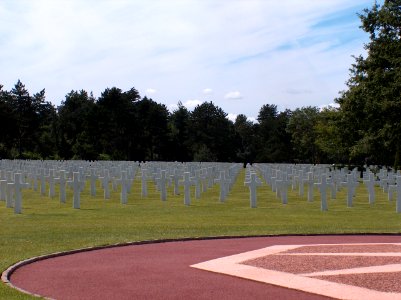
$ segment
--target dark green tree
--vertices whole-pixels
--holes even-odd
[[[13,110],[11,104],[11,96],[9,92],[4,90],[2,85],[0,85],[0,128],[3,130],[0,130],[0,158],[12,158],[11,150],[13,147],[14,134],[15,130],[14,125],[15,120],[13,114]]]
[[[238,160],[244,163],[251,163],[255,161],[256,155],[255,143],[256,141],[256,126],[250,121],[248,119],[244,114],[239,114],[236,118],[234,123],[234,127],[236,135],[236,147],[235,147],[237,151],[236,155]]]
[[[342,128],[344,127],[341,123],[341,115],[339,109],[334,107],[328,107],[321,110],[315,127],[315,134],[316,136],[315,143],[319,150],[324,156],[324,162],[331,163],[348,163],[349,151],[348,147],[344,143],[342,136]]]
[[[289,135],[286,131],[287,122],[291,114],[289,110],[279,113],[275,104],[266,104],[261,107],[258,116],[258,121],[259,123],[257,127],[258,134],[257,145],[257,156],[256,160],[260,162],[287,162],[291,161],[291,140]]]
[[[193,161],[193,156],[189,142],[190,136],[189,129],[189,125],[191,113],[180,101],[178,104],[178,108],[172,112],[169,121],[169,130],[171,137],[171,150],[172,154],[171,159],[178,161]]]
[[[36,105],[36,114],[39,120],[37,129],[35,132],[35,147],[32,151],[34,152],[37,157],[44,159],[53,159],[58,158],[57,150],[58,140],[58,126],[57,128],[58,121],[58,117],[57,112],[55,106],[51,102],[45,101],[45,92],[43,89],[40,93],[34,94],[33,98]]]
[[[294,157],[298,162],[321,163],[322,159],[319,149],[316,144],[316,127],[318,122],[319,116],[319,108],[309,106],[307,107],[298,108],[292,112],[292,113],[286,128],[287,132],[291,135],[291,139],[294,151]]]
[[[197,106],[196,106],[191,115],[190,122],[190,142],[194,156],[194,161],[233,161],[236,157],[236,151],[234,145],[234,139],[235,135],[233,123],[227,119],[227,114],[219,107],[214,105],[213,102],[205,102]]]
[[[81,91],[72,91],[66,95],[65,99],[58,108],[59,121],[58,126],[60,134],[58,139],[59,147],[59,154],[61,158],[68,159],[84,159],[93,160],[98,158],[96,146],[99,131],[94,127],[97,123],[94,117],[95,99],[82,89]]]
[[[355,62],[350,70],[350,78],[347,83],[348,89],[341,94],[337,101],[340,105],[343,128],[347,128],[343,133],[343,139],[350,149],[350,159],[361,163],[367,160],[372,163],[379,163],[392,164],[396,167],[400,167],[401,135],[401,5],[401,0],[385,0],[382,6],[375,3],[371,9],[365,9],[360,17],[362,23],[361,28],[370,35],[370,42],[365,45],[367,52],[366,58],[362,56],[356,57]]]
[[[11,156],[21,158],[45,158],[50,152],[44,153],[45,157],[43,157],[38,149],[39,147],[40,139],[46,127],[45,123],[50,121],[44,113],[46,107],[51,109],[52,105],[48,102],[45,101],[45,89],[33,96],[31,96],[23,83],[19,79],[18,81],[10,92],[5,93],[4,97],[9,104],[8,108],[11,108],[11,133],[12,147],[11,151],[15,151]]]
[[[98,99],[96,103],[96,116],[99,135],[99,153],[108,157],[114,160],[124,160],[131,159],[135,156],[136,138],[136,132],[138,129],[138,120],[136,119],[135,106],[136,102],[141,98],[137,90],[133,88],[126,92],[122,92],[119,88],[113,87],[105,90]]]
[[[169,113],[167,108],[165,105],[157,103],[151,99],[144,97],[143,99],[136,103],[135,110],[138,122],[137,130],[138,136],[137,142],[139,155],[137,159],[142,160],[170,160],[170,156],[174,156],[169,147],[169,143],[168,125]]]
[[[13,123],[13,129],[14,145],[17,151],[19,158],[23,158],[23,150],[32,148],[32,140],[34,131],[38,125],[37,123],[34,104],[30,95],[24,84],[19,80],[18,81],[10,93],[10,104],[12,109]]]

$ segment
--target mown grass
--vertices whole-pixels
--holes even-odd
[[[5,208],[4,202],[0,202],[0,270],[2,271],[17,261],[35,256],[79,248],[145,240],[192,237],[297,234],[370,233],[397,233],[401,231],[401,215],[395,213],[395,201],[388,202],[386,195],[377,187],[375,204],[369,205],[366,189],[362,184],[358,187],[353,208],[346,208],[346,189],[338,193],[336,198],[328,201],[329,211],[320,212],[320,196],[316,189],[314,202],[307,202],[305,189],[305,197],[299,197],[297,191],[289,191],[289,204],[283,205],[267,185],[258,188],[258,207],[254,209],[249,208],[249,189],[243,185],[244,174],[243,170],[224,204],[219,202],[219,186],[204,192],[199,200],[192,199],[191,206],[183,206],[183,195],[173,196],[170,188],[167,202],[162,202],[153,184],[149,183],[149,198],[140,198],[140,179],[135,180],[127,205],[120,204],[118,191],[112,193],[111,199],[103,200],[102,190],[98,187],[97,197],[90,197],[88,184],[81,196],[81,209],[72,209],[72,192],[68,191],[68,200],[66,204],[60,204],[57,197],[52,199],[31,190],[24,190],[23,195],[23,214],[15,215],[12,209]],[[31,297],[15,291],[1,283],[0,288],[0,299],[31,299]]]

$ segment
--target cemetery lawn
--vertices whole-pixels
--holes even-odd
[[[72,209],[72,191],[68,190],[66,204],[60,204],[57,197],[52,199],[32,190],[23,190],[23,214],[16,215],[1,202],[0,213],[0,268],[1,272],[18,261],[40,255],[80,248],[136,241],[194,237],[298,234],[386,233],[399,233],[401,229],[401,214],[395,213],[395,200],[389,202],[386,195],[376,186],[376,203],[369,206],[366,186],[359,184],[352,209],[346,207],[346,189],[342,189],[337,195],[336,199],[330,199],[328,191],[328,211],[320,212],[320,196],[316,188],[313,202],[307,202],[307,186],[304,197],[298,196],[298,192],[289,190],[287,205],[283,205],[266,184],[258,188],[258,207],[253,209],[249,207],[249,189],[244,186],[244,170],[242,170],[235,185],[224,203],[219,202],[219,185],[202,194],[200,200],[196,200],[191,192],[191,206],[183,206],[183,192],[178,196],[172,196],[172,188],[169,187],[167,201],[160,201],[160,195],[155,189],[153,183],[149,182],[149,198],[140,198],[140,178],[135,180],[127,205],[120,204],[118,191],[111,193],[111,199],[103,200],[103,192],[98,185],[96,197],[90,197],[89,192],[89,183],[81,195],[81,209]],[[32,299],[32,297],[17,292],[1,283],[0,288],[0,299]]]

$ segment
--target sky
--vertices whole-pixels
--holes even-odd
[[[333,104],[340,91],[346,89],[345,83],[349,77],[349,69],[354,61],[353,55],[365,55],[364,44],[369,41],[368,35],[359,28],[360,20],[357,14],[365,8],[371,8],[375,0],[132,0],[0,0],[0,83],[5,90],[11,90],[19,78],[31,94],[46,89],[46,99],[58,107],[71,90],[86,90],[98,98],[106,88],[117,87],[124,91],[135,88],[139,93],[167,106],[170,111],[175,110],[179,100],[190,110],[205,101],[211,101],[226,112],[231,120],[239,114],[244,114],[251,120],[255,120],[263,104],[276,104],[279,111],[307,106],[323,106]]]

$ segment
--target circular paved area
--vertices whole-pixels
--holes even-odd
[[[51,258],[28,264],[16,269],[11,275],[9,279],[14,286],[29,292],[51,298],[60,299],[220,299],[330,299],[326,297],[227,275],[205,271],[189,266],[214,259],[276,245],[340,244],[345,243],[401,243],[401,236],[372,235],[354,236],[339,236],[299,236],[259,237],[182,241],[124,246],[83,252]]]

